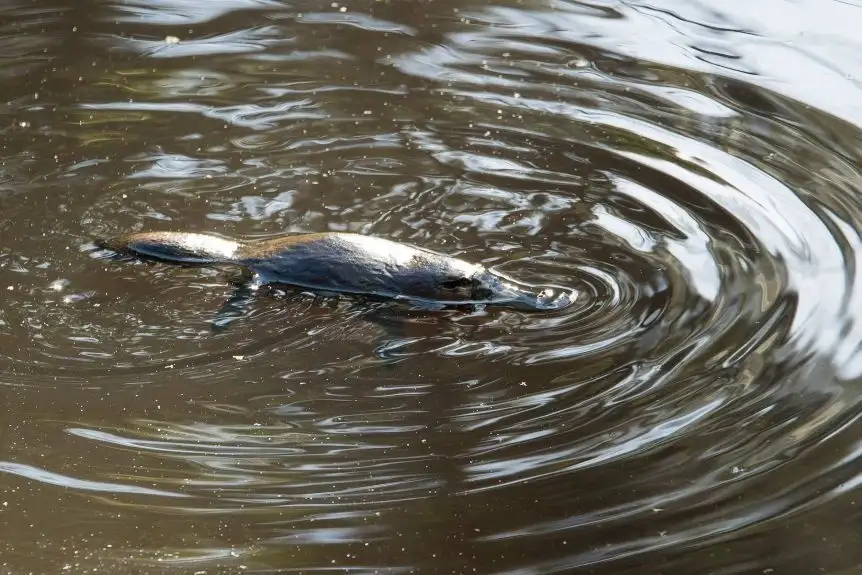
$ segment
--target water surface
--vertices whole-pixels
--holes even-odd
[[[0,406],[0,573],[160,573],[851,574],[862,564],[862,403],[862,239],[861,8],[850,2],[724,2],[714,8],[697,2],[429,1],[286,2],[269,0],[43,2],[6,1],[0,9]],[[229,270],[111,262],[94,258],[87,246],[97,236],[155,228],[264,238],[288,232],[353,231],[410,243],[484,264],[526,281],[571,286],[581,293],[577,306],[538,315],[503,309],[430,312],[398,303],[321,297],[288,288],[259,295],[246,316],[215,332],[212,318],[232,293]]]

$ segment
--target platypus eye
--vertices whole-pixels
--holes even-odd
[[[453,290],[464,287],[471,286],[472,282],[469,278],[463,277],[457,278],[449,278],[442,282],[441,283],[441,287],[445,289]]]

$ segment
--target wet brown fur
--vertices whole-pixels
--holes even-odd
[[[243,258],[265,259],[283,252],[298,245],[309,244],[327,239],[333,235],[332,233],[309,233],[303,234],[290,235],[264,240],[258,240],[250,242],[239,242],[240,246],[239,252]]]

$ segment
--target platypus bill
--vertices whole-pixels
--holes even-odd
[[[563,287],[530,285],[500,275],[479,265],[424,249],[380,238],[352,233],[316,233],[291,235],[265,240],[240,241],[209,234],[178,232],[141,232],[96,242],[99,246],[118,253],[169,262],[192,264],[232,264],[244,267],[252,274],[254,287],[269,284],[285,284],[317,291],[384,297],[434,305],[502,305],[528,311],[556,310],[574,303],[575,291]]]

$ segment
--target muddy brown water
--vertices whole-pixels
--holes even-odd
[[[861,7],[852,1],[722,2],[427,1],[144,0],[56,2],[7,0],[0,10],[0,573],[183,573],[776,574],[857,574],[862,564],[862,291],[858,269],[862,260]],[[526,280],[573,286],[582,296],[572,308],[538,315],[503,309],[437,312],[358,298],[324,298],[287,288],[258,295],[244,317],[213,331],[213,316],[231,295],[230,270],[103,261],[86,247],[96,236],[150,229],[204,231],[246,237],[342,229],[403,241],[477,261]]]

